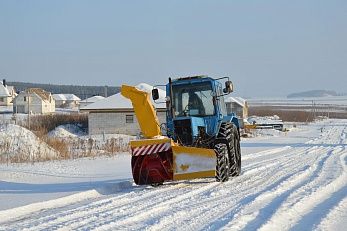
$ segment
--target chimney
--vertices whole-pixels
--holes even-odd
[[[7,87],[6,86],[6,79],[3,79],[3,86]]]

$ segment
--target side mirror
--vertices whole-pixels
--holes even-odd
[[[223,92],[228,94],[233,92],[233,85],[231,81],[226,81],[225,84],[225,89],[224,87]]]
[[[159,99],[159,93],[158,89],[154,88],[156,89],[152,89],[152,99],[155,100]]]

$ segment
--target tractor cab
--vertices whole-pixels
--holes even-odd
[[[226,115],[225,105],[223,96],[232,92],[232,85],[231,81],[227,80],[224,89],[222,83],[215,79],[205,76],[194,76],[175,79],[173,80],[169,79],[169,83],[166,85],[167,99],[167,135],[174,140],[186,146],[205,146],[200,142],[209,138],[210,137],[215,137],[218,131],[220,123]],[[155,89],[152,95],[154,99],[156,94]],[[229,79],[227,77],[226,77],[220,79]]]

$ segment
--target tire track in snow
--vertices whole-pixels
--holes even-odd
[[[155,221],[153,221],[155,219],[151,219],[153,220],[147,222],[149,222],[149,225],[151,225],[155,224]],[[188,205],[190,213],[191,213],[192,210],[191,209],[192,205]],[[276,177],[274,177],[271,181],[269,180],[269,183],[272,183],[275,178],[278,178],[278,176]],[[166,217],[165,212],[163,213],[165,214],[161,213],[161,217]],[[139,228],[143,228],[142,226],[138,227],[135,226],[133,227],[134,229]],[[211,210],[211,204],[209,204],[208,209],[209,210]],[[270,178],[268,176],[264,176],[265,179],[269,179]],[[248,188],[249,188],[249,184],[243,184]],[[255,183],[259,183],[260,186],[262,184],[260,180],[259,182],[255,182]],[[225,197],[223,197],[221,201],[222,204],[223,200],[225,201]],[[290,160],[288,160],[288,164],[292,163],[292,161]],[[174,207],[177,214],[177,211],[179,208]],[[212,191],[214,190],[219,191],[219,189],[212,188],[214,189]],[[240,178],[236,178],[234,179],[238,179],[242,182],[243,180],[239,179]],[[256,175],[259,173],[254,172],[254,175]],[[306,149],[305,149],[301,152],[306,152]],[[132,221],[132,225],[134,225],[134,221]],[[204,205],[202,203],[198,206]],[[205,204],[206,202],[205,200],[203,203]],[[183,206],[183,210],[188,208],[184,208]],[[171,210],[166,210],[166,212],[169,211]],[[300,154],[300,151],[299,153],[295,152],[298,154]],[[217,203],[212,203],[215,204],[219,204]],[[181,207],[182,209],[182,205],[180,205]],[[143,220],[141,220],[142,222],[143,224]],[[240,197],[243,197],[243,193],[242,196]],[[227,206],[229,204],[228,202]],[[201,199],[200,197],[199,200]],[[274,175],[276,175],[275,173]],[[174,204],[173,206],[175,206]],[[283,159],[282,160],[283,162]],[[116,225],[117,227],[117,224]]]
[[[248,154],[244,156],[242,156],[242,160],[245,161],[245,160],[249,160],[257,158],[262,158],[260,159],[270,156],[274,156],[272,155],[280,153],[289,149],[291,149],[291,146],[287,146],[283,147],[277,148],[267,150],[254,153]]]
[[[134,203],[141,201],[145,201],[150,198],[172,190],[172,187],[163,187],[165,188],[149,189],[144,189],[140,191],[127,193],[117,196],[111,198],[101,199],[98,201],[91,203],[86,202],[86,204],[77,207],[72,209],[63,210],[60,212],[51,214],[51,211],[46,211],[42,214],[42,213],[37,214],[37,218],[34,224],[32,224],[32,217],[28,217],[27,223],[24,222],[21,228],[28,228],[32,227],[33,230],[44,229],[48,227],[53,227],[57,224],[62,223],[66,226],[68,221],[76,221],[81,218],[86,219],[86,216],[93,214],[97,214],[101,212],[107,212],[104,208],[109,208],[116,209],[123,206],[129,206]],[[176,187],[180,187],[180,185],[176,185]]]
[[[161,217],[157,218],[155,224],[151,226],[150,230],[169,229],[173,227],[179,227],[184,230],[187,225],[186,229],[197,229],[201,228],[201,224],[207,223],[216,216],[221,213],[221,211],[229,210],[231,206],[235,207],[239,201],[244,197],[245,189],[234,189],[233,186],[239,184],[244,183],[242,186],[248,189],[250,185],[248,181],[242,178],[247,175],[244,175],[237,178],[233,178],[230,182],[225,183],[225,185],[230,186],[228,189],[223,189],[215,188],[207,195],[208,199],[204,198],[200,198],[194,203],[190,202],[187,206],[175,206],[173,211],[167,210]],[[274,172],[273,178],[265,178],[267,183],[273,183],[274,179],[278,177]],[[261,185],[265,182],[256,181],[252,180],[251,183]],[[261,175],[258,179],[264,178]],[[213,194],[217,194],[219,196],[214,196]],[[247,193],[250,193],[247,189]],[[231,198],[229,200],[225,198]],[[188,215],[186,211],[189,211]]]
[[[101,222],[97,216],[99,212],[88,215],[92,218],[85,219],[84,222],[86,226],[80,223],[74,223],[74,219],[69,222],[65,225],[70,229],[76,229],[80,228],[85,229],[92,229],[97,227],[111,222],[118,219],[134,216],[142,211],[147,211],[145,210],[150,209],[158,203],[162,203],[168,200],[176,199],[174,197],[181,196],[192,191],[192,187],[183,183],[179,183],[177,186],[173,185],[167,187],[169,191],[165,195],[161,194],[158,194],[146,203],[147,200],[140,200],[138,204],[129,203],[124,207],[117,207],[117,209],[110,208],[104,209],[106,208],[100,208],[104,216]],[[179,192],[176,191],[181,188],[182,190]],[[173,191],[176,193],[171,193]]]
[[[104,217],[104,220],[109,217],[113,220],[114,215],[117,214],[119,208],[122,212],[123,216],[132,215],[131,210],[135,202],[139,202],[139,205],[134,209],[146,209],[146,204],[140,202],[144,201],[144,202],[148,201],[152,198],[154,201],[159,202],[165,200],[165,198],[178,196],[177,188],[181,188],[183,184],[185,190],[180,193],[184,194],[187,191],[192,191],[191,187],[185,187],[185,184],[179,183],[180,184],[170,185],[163,188],[153,189],[149,191],[149,194],[141,195],[143,192],[139,192],[140,196],[134,195],[133,199],[136,198],[136,201],[129,198],[123,203],[118,204],[116,200],[112,200],[112,203],[107,203],[107,206],[98,207],[91,209],[89,205],[87,205],[70,210],[63,214],[56,214],[45,217],[45,222],[40,221],[39,224],[32,225],[29,220],[28,227],[33,227],[33,230],[42,229],[53,228],[57,228],[62,225],[67,227],[72,224],[76,223],[78,227],[80,222],[91,221],[96,220],[100,217],[98,214],[102,213]],[[167,196],[165,197],[162,193],[167,190]],[[173,191],[176,193],[169,193]]]
[[[289,196],[291,192],[307,182],[306,178],[312,174],[316,174],[320,171],[319,164],[313,168],[306,160],[301,162],[306,164],[298,171],[283,176],[283,180],[252,195],[249,199],[248,203],[241,202],[238,208],[220,219],[226,221],[224,222],[216,221],[210,225],[212,230],[225,227],[226,231],[232,227],[236,227],[239,229],[253,230],[260,226],[262,221],[265,220],[268,215],[284,200]],[[320,161],[325,162],[329,155],[321,158]],[[310,156],[310,149],[307,149],[305,153]],[[292,169],[292,167],[299,168],[291,165],[287,168]],[[238,217],[242,217],[242,219],[233,219]],[[232,220],[232,222],[228,221]]]
[[[249,218],[253,217],[251,221],[250,219],[247,224],[244,228],[246,230],[252,230],[258,228],[272,216],[273,211],[276,211],[281,205],[285,201],[291,196],[293,192],[305,185],[309,183],[314,179],[318,177],[322,171],[323,165],[331,155],[331,151],[325,156],[316,164],[314,164],[314,168],[310,167],[305,172],[298,176],[294,176],[286,182],[273,191],[270,191],[260,196],[254,202],[256,207],[260,207],[257,212],[245,215]],[[253,211],[255,210],[250,208],[249,210]]]
[[[331,196],[320,204],[316,205],[314,210],[302,217],[298,224],[291,228],[293,230],[303,230],[308,229],[312,230],[317,229],[317,226],[322,220],[326,215],[326,211],[328,211],[332,209],[338,205],[343,199],[347,198],[347,185],[346,185],[342,187],[342,188],[335,192],[331,194]]]
[[[302,197],[300,201],[293,205],[288,206],[282,206],[263,227],[260,228],[263,230],[270,230],[287,229],[292,228],[293,224],[299,223],[298,225],[301,227],[308,222],[307,219],[311,217],[314,217],[314,213],[313,209],[323,209],[326,205],[324,202],[334,195],[339,197],[341,194],[344,195],[344,191],[346,187],[347,183],[347,167],[345,161],[346,155],[347,157],[347,152],[342,152],[340,156],[339,156],[343,170],[340,176],[335,179],[330,183],[309,194],[304,197]],[[304,218],[303,223],[300,223],[300,218]]]
[[[315,191],[321,187],[326,185],[330,183],[340,175],[343,170],[342,166],[340,164],[339,155],[344,152],[345,148],[344,147],[336,146],[338,147],[330,148],[329,151],[331,156],[330,157],[324,164],[321,171],[318,176],[313,179],[308,183],[303,186],[291,194],[285,204],[290,204],[292,205],[298,202],[303,197]]]
[[[194,186],[195,190],[188,189],[187,187],[183,194],[177,195],[177,191],[173,190],[174,192],[171,199],[168,199],[164,197],[162,198],[163,202],[158,202],[154,200],[147,201],[143,201],[145,204],[142,209],[134,208],[130,211],[131,215],[130,217],[124,214],[121,214],[120,217],[112,216],[107,219],[100,222],[92,225],[93,226],[86,229],[93,229],[95,228],[99,230],[108,229],[112,229],[115,225],[119,229],[129,229],[129,227],[137,221],[141,221],[152,215],[162,211],[166,209],[169,209],[171,204],[175,204],[190,198],[198,195],[220,184],[216,182],[212,182],[208,183],[205,183],[205,185],[200,187],[197,185]]]
[[[70,215],[75,213],[78,214],[79,210],[83,210],[83,211],[87,209],[87,210],[89,209],[90,211],[90,206],[85,206],[81,208],[80,208],[77,210],[72,210],[71,209],[70,213],[64,215],[66,216],[70,216]],[[102,202],[98,202],[96,205],[96,207],[100,207],[100,206],[102,207],[103,205],[103,203]],[[41,220],[41,225],[42,223],[46,226],[44,227],[47,227],[47,225],[46,221],[42,222]],[[105,212],[103,207],[102,209],[99,209],[101,210],[96,212],[98,213],[98,212],[102,211]],[[48,217],[48,220],[52,220],[52,217]],[[104,203],[108,204],[111,202],[107,201]],[[146,199],[144,198],[140,198],[139,200]],[[80,218],[84,217],[83,218],[86,216],[79,216]],[[60,218],[62,214],[59,214],[59,216]],[[40,227],[36,227],[35,229],[39,228]],[[171,190],[170,188],[167,189]],[[40,216],[42,215],[41,213]],[[60,225],[62,225],[61,223]],[[31,227],[33,227],[32,225]],[[57,228],[56,226],[55,228]]]
[[[104,199],[84,206],[78,207],[74,209],[69,209],[66,211],[57,211],[57,214],[48,214],[53,211],[42,211],[36,214],[31,214],[30,219],[28,216],[29,221],[25,226],[25,221],[21,221],[23,223],[22,228],[35,227],[38,229],[42,226],[45,227],[49,227],[50,224],[58,223],[66,217],[72,218],[73,217],[77,218],[86,217],[82,214],[88,214],[88,211],[94,211],[94,213],[102,212],[105,206],[113,203],[110,199]],[[133,194],[133,198],[137,198],[138,199],[128,200],[131,195],[125,194],[123,196],[119,196],[114,199],[118,201],[117,206],[120,207],[126,203],[132,204],[137,202],[135,201],[144,201],[149,198],[153,195],[162,193],[167,190],[171,192],[171,185],[164,190],[162,189],[158,192],[154,191],[154,189],[151,189],[150,193],[140,197],[132,191],[128,194]],[[32,218],[37,217],[37,219],[34,219],[34,224],[32,224]],[[122,197],[126,198],[122,204]],[[84,212],[81,214],[79,212],[80,210]],[[44,213],[48,213],[47,217]],[[75,214],[79,214],[79,216],[73,215]],[[20,220],[26,219],[24,218],[20,218]],[[20,222],[15,222],[19,225]],[[63,210],[63,208],[58,210]]]
[[[260,167],[262,168],[273,165],[275,161],[275,163],[279,163],[283,162],[284,158],[292,158],[294,154],[295,155],[300,155],[305,153],[307,151],[314,150],[318,147],[313,147],[309,146],[309,147],[302,146],[302,147],[294,149],[290,149],[286,148],[286,150],[291,150],[288,152],[284,152],[284,151],[276,153],[276,155],[272,154],[273,155],[266,156],[260,160],[261,161],[253,160],[248,164],[244,166],[241,168],[247,172],[251,171]],[[246,160],[247,161],[242,161],[247,163],[250,161]],[[269,157],[271,156],[271,158],[265,159],[264,158]]]
[[[337,146],[342,150],[337,150],[335,146],[331,146],[333,147],[327,148],[330,154],[316,164],[319,166],[312,177],[296,187],[288,191],[286,199],[292,197],[296,192],[300,190],[306,193],[314,190],[328,183],[329,183],[330,178],[324,174],[328,171],[327,174],[331,174],[331,170],[336,171],[334,156],[342,151],[346,148]],[[246,225],[245,230],[254,229],[260,225],[262,220],[266,221],[269,217],[263,214],[271,215],[271,211],[275,209],[269,204],[267,211],[262,213],[263,209],[259,210],[258,218],[259,217],[258,221],[250,219],[251,221]],[[271,201],[272,204],[276,203],[276,201]],[[300,227],[302,228],[297,230],[301,230],[305,227]],[[299,190],[295,191],[295,188]],[[319,155],[320,153],[315,154]],[[328,159],[326,158],[331,157]],[[298,229],[293,229],[296,230]]]
[[[150,230],[169,229],[173,227],[173,220],[175,227],[179,227],[183,230],[196,229],[202,229],[204,230],[208,228],[203,225],[208,223],[216,217],[220,216],[224,214],[228,211],[237,209],[237,204],[241,202],[242,203],[246,203],[252,200],[253,194],[245,198],[247,199],[241,199],[245,196],[243,194],[233,195],[229,193],[225,194],[219,198],[215,198],[208,201],[205,200],[193,206],[190,204],[185,207],[175,208],[174,212],[166,213],[165,212],[164,216],[159,218],[157,224],[152,226]],[[185,212],[189,210],[189,214],[186,216],[182,216],[187,213]],[[233,197],[237,197],[237,200],[231,198]],[[226,200],[226,197],[230,198],[230,200]],[[278,181],[273,184],[279,183]]]
[[[86,220],[85,216],[79,216],[80,218],[82,217],[84,218],[86,222],[90,220],[91,221],[99,219],[97,218],[99,217],[95,214],[98,214],[99,211],[96,211],[90,215],[89,216],[93,217],[89,219],[88,217]],[[116,213],[118,212],[116,211],[108,211],[110,212],[103,211],[103,213],[109,213],[110,215],[111,216]],[[73,219],[69,222],[65,223],[65,225],[69,226],[71,222],[72,223],[77,220],[74,220]],[[128,207],[127,209],[122,208],[123,210],[127,210],[129,211],[128,214],[132,214],[131,213]],[[145,209],[140,206],[140,208],[139,207],[139,206],[136,207],[139,209],[143,209]],[[144,199],[138,199],[142,201]],[[104,208],[100,208],[101,211]],[[74,211],[70,213],[75,213],[75,211]],[[77,216],[76,219],[78,219]],[[45,225],[47,225],[46,222]]]
[[[342,222],[347,220],[347,196],[344,197],[335,207],[331,209],[327,215],[321,222],[318,227],[314,227],[318,230],[343,230],[346,228],[342,225],[341,224]]]
[[[195,226],[201,226],[202,223],[208,223],[215,217],[222,212],[223,215],[226,210],[230,210],[230,201],[234,203],[232,206],[236,206],[239,200],[240,200],[244,197],[245,192],[239,192],[235,195],[235,190],[233,190],[233,186],[239,184],[246,187],[249,190],[250,185],[248,181],[243,178],[247,175],[245,174],[241,176],[234,179],[230,182],[226,182],[225,184],[229,184],[231,191],[227,190],[226,193],[216,198],[216,197],[209,200],[205,200],[193,204],[193,206],[191,202],[187,207],[179,207],[174,209],[174,213],[168,211],[161,216],[164,217],[160,219],[152,226],[153,230],[164,229],[168,229],[170,225],[171,227],[174,219],[176,227],[184,228],[184,226],[188,223],[190,228],[198,229],[198,227],[194,227],[194,222],[199,221]],[[266,172],[259,176],[259,178],[252,182],[263,186],[266,181],[267,185],[272,183],[282,175],[284,171],[280,173],[277,169],[273,169],[273,172]],[[190,216],[184,216],[179,213],[185,214],[188,209]],[[287,160],[288,164],[293,162],[291,160]],[[278,166],[283,166],[283,163],[279,163]],[[238,200],[233,199],[237,195]],[[218,192],[221,189],[214,189]],[[261,181],[262,177],[265,181]],[[250,188],[254,188],[253,184]],[[226,198],[230,198],[229,202]],[[179,220],[181,215],[181,221]],[[280,182],[274,183],[279,184]],[[241,182],[234,182],[239,181]]]
[[[214,187],[212,187],[212,191],[215,190],[219,191],[219,189],[217,189]],[[135,221],[133,219],[132,221],[132,225],[134,225]],[[152,226],[153,222],[151,221],[149,221],[151,224]],[[139,227],[133,227],[134,229],[137,228],[141,228]],[[207,191],[208,194],[210,194],[210,191]],[[175,206],[175,204],[171,205],[174,206]],[[189,207],[192,207],[190,204]],[[182,207],[182,203],[180,206]],[[173,194],[175,193],[174,191]],[[254,174],[256,174],[255,172]],[[236,177],[235,179],[237,179]],[[200,197],[199,199],[201,199]],[[161,215],[163,215],[162,213]],[[219,183],[218,184],[219,186]],[[165,218],[165,215],[164,216]]]
[[[145,220],[145,221],[150,223],[144,223],[146,224],[152,225],[153,229],[159,228],[157,229],[159,229],[162,227],[163,223],[160,224],[160,219],[162,222],[164,217],[165,218],[167,214],[168,213],[161,213],[159,217],[159,219],[155,219]],[[297,159],[293,158],[294,161],[301,161],[304,163],[308,163],[312,162],[312,163],[316,162],[314,154],[311,159],[311,157],[309,158],[301,157]],[[195,206],[189,205],[188,205],[189,210],[189,214],[188,219],[185,219],[188,223],[194,221],[194,219],[190,216],[194,216],[197,214],[189,208],[191,208]],[[183,209],[178,209],[175,207],[172,209],[177,213],[181,211],[182,211],[183,214],[188,214],[183,212],[185,209],[187,212],[187,208],[181,207],[179,207]],[[225,199],[220,201],[219,205],[222,204],[226,204],[228,205],[229,200],[227,203]],[[142,224],[137,224],[137,226],[133,226],[133,228],[138,228],[145,227],[140,225]],[[204,213],[205,210],[200,210],[198,204],[196,207],[198,208],[197,211]],[[155,226],[152,224],[156,222],[159,220],[160,225],[156,226]],[[201,222],[206,222],[205,220],[201,220],[201,217],[196,218]],[[208,203],[207,202],[208,206],[207,213],[210,208],[211,209],[210,205],[212,205]],[[292,153],[298,156],[300,156],[300,153]],[[169,225],[168,227],[172,229],[174,229],[175,228]],[[201,204],[201,205],[205,203],[207,201],[203,201]],[[314,150],[312,151],[318,151],[314,149],[318,147],[316,147],[312,149]],[[296,165],[292,165],[293,168]],[[218,213],[214,215],[217,215],[221,213]],[[188,229],[193,227],[187,227]],[[175,226],[178,227],[182,227],[180,226]],[[182,223],[184,224],[184,220]]]

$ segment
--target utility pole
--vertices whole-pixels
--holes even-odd
[[[27,96],[28,106],[28,128],[30,131],[30,95],[29,91]]]
[[[316,102],[314,101],[313,100],[314,104],[313,102],[314,108],[314,120],[315,120],[317,115],[317,111]]]
[[[312,99],[312,111],[313,121],[315,118],[314,105],[314,101]]]
[[[108,95],[107,89],[108,91],[108,87],[106,84],[104,87],[104,95],[106,99]]]
[[[328,109],[327,117],[330,118],[330,106],[329,104]]]

